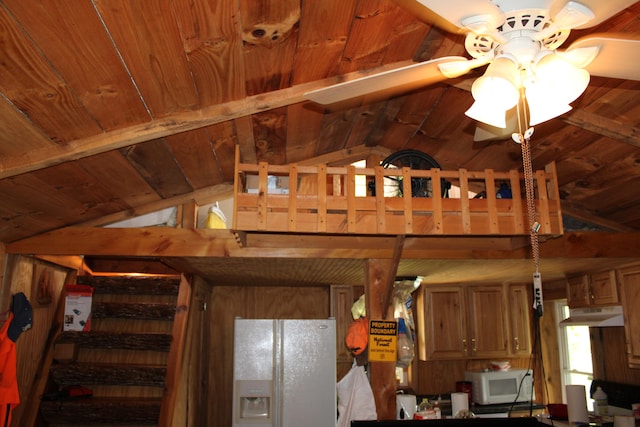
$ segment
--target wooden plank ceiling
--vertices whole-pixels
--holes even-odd
[[[73,225],[100,225],[194,200],[201,205],[229,196],[233,175],[235,145],[239,145],[243,162],[267,161],[276,164],[350,161],[374,149],[388,153],[407,148],[422,150],[435,158],[444,169],[521,169],[521,148],[510,140],[473,142],[475,123],[463,114],[473,101],[468,89],[476,71],[462,78],[387,97],[365,100],[329,110],[304,100],[302,93],[376,70],[449,55],[465,55],[462,36],[437,28],[394,0],[241,0],[237,2],[198,0],[147,0],[139,3],[128,0],[3,0],[0,5],[2,59],[0,66],[0,241],[6,244]],[[574,103],[570,113],[536,127],[531,147],[535,169],[556,161],[564,211],[581,220],[617,231],[640,230],[640,138],[640,82],[593,77],[587,91]],[[572,31],[570,41],[592,33],[615,32],[626,38],[640,39],[640,1],[594,28]]]

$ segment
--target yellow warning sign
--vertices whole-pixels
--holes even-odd
[[[397,333],[397,321],[390,321],[370,320],[369,327],[369,352],[368,357],[369,361],[382,361],[395,362],[397,357],[397,349],[396,345]]]

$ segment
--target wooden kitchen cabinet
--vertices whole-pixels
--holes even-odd
[[[603,306],[619,304],[619,302],[616,284],[616,275],[614,270],[587,275],[583,275],[572,277],[567,280],[567,297],[569,308],[577,308]]]
[[[468,307],[470,315],[468,324],[470,344],[470,356],[478,358],[493,358],[506,356],[508,352],[508,335],[507,314],[504,287],[500,285],[472,285],[467,288],[469,299]]]
[[[421,360],[448,360],[453,359],[506,357],[510,352],[509,346],[505,289],[502,285],[450,285],[448,286],[424,286],[417,301],[418,335],[419,356]]]
[[[416,299],[416,311],[418,335],[418,355],[421,360],[452,359],[459,359],[467,357],[468,353],[466,309],[466,300],[464,288],[460,286],[427,286],[423,285]]]
[[[528,290],[530,285],[510,285],[508,289],[508,302],[509,306],[508,311],[510,332],[509,337],[510,355],[525,357],[529,356],[532,350],[531,343],[531,313],[533,312],[532,303],[532,296]]]
[[[624,318],[624,326],[626,346],[626,350],[629,367],[634,368],[640,368],[640,310],[637,309],[640,307],[640,266],[635,266],[626,268],[617,271],[618,290],[623,308]]]

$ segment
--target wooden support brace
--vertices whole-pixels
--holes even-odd
[[[388,291],[388,278],[395,275],[396,270],[392,268],[394,264],[392,259],[369,259],[366,264],[365,301],[367,315],[370,319],[385,319],[389,313],[393,314],[392,308],[388,305],[384,306],[379,302],[383,302]],[[369,361],[370,381],[379,420],[396,419],[396,394],[395,361]],[[396,247],[400,246],[396,241]]]
[[[400,235],[396,237],[393,256],[387,273],[386,286],[386,293],[382,302],[381,310],[383,318],[381,319],[386,320],[389,311],[393,313],[393,308],[390,311],[389,307],[392,307],[392,301],[394,285],[398,266],[400,261],[406,236],[404,235]]]

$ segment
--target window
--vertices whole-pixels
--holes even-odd
[[[367,183],[367,177],[364,175],[356,175],[355,177],[356,197],[366,197],[368,188]],[[398,191],[398,182],[385,177],[384,182],[385,189],[384,194],[385,197],[394,197],[402,195]],[[450,184],[450,187],[448,191],[448,198],[460,198],[460,189],[457,185]],[[350,164],[357,168],[366,168],[366,160],[361,160]],[[470,191],[468,193],[469,198],[474,198],[478,193]],[[389,167],[396,168],[393,165]]]
[[[588,326],[581,326],[577,325],[565,326],[560,325],[559,322],[569,317],[569,310],[566,301],[558,301],[556,304],[556,317],[558,320],[558,333],[560,358],[562,373],[562,387],[563,399],[566,403],[565,385],[571,384],[576,385],[585,385],[586,396],[588,410],[592,410],[593,402],[588,395],[593,375],[593,370],[590,339]]]

